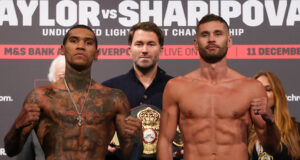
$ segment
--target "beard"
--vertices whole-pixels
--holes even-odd
[[[218,47],[219,49],[220,50],[216,53],[208,53],[204,48],[200,48],[199,46],[199,53],[201,58],[206,62],[212,64],[216,63],[222,60],[227,54],[227,52],[228,48],[226,47],[221,47],[223,48]]]
[[[156,63],[153,63],[147,66],[142,66],[137,63],[135,63],[136,68],[141,72],[144,73],[146,73],[150,71],[155,67]]]

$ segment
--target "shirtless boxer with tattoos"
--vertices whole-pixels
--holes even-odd
[[[184,160],[193,160],[197,159],[206,160],[248,160],[247,146],[248,133],[253,123],[255,127],[262,145],[270,151],[276,152],[279,148],[280,133],[274,122],[274,117],[269,107],[267,107],[267,100],[264,88],[258,81],[246,77],[231,69],[227,66],[225,57],[228,49],[232,44],[232,38],[229,34],[228,24],[220,17],[213,15],[207,15],[197,24],[197,36],[194,40],[194,45],[200,54],[200,61],[201,67],[182,77],[178,77],[169,81],[164,92],[163,101],[163,107],[158,145],[158,158],[161,160],[167,160],[172,159],[172,143],[176,128],[177,123],[179,123],[183,139],[184,147]]]
[[[103,160],[107,152],[107,146],[110,142],[116,129],[118,134],[123,154],[126,160],[130,156],[132,149],[132,137],[126,129],[129,112],[129,105],[126,96],[119,90],[105,87],[95,81],[91,77],[91,69],[93,61],[97,59],[98,54],[97,45],[97,40],[94,33],[88,26],[78,25],[71,28],[65,37],[61,48],[61,52],[66,58],[66,66],[65,77],[51,84],[33,89],[26,98],[22,110],[5,139],[5,148],[8,156],[14,156],[20,152],[29,133],[34,129],[36,132],[41,145],[45,153],[45,160]]]

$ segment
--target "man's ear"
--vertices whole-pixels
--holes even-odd
[[[162,55],[164,47],[162,47],[164,46],[160,47],[160,51],[159,58],[160,56],[161,55]]]
[[[198,45],[197,38],[194,38],[194,46],[197,51],[198,51]]]
[[[230,48],[232,45],[232,37],[231,34],[228,38],[228,42],[227,45],[228,43],[227,47]]]
[[[94,60],[97,61],[98,59],[99,53],[99,49],[97,49],[95,54],[94,55]]]
[[[131,50],[131,46],[128,46],[128,52],[131,57],[132,57]]]
[[[65,55],[64,50],[64,45],[61,45],[61,55]]]

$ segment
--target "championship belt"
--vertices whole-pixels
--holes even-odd
[[[142,121],[143,141],[143,145],[144,149],[143,152],[144,156],[149,157],[155,156],[158,138],[159,132],[160,117],[161,109],[157,107],[152,105],[148,105],[144,104],[134,108],[131,111],[131,116],[132,116],[141,120]]]
[[[156,151],[159,132],[160,117],[161,109],[155,106],[151,105],[144,104],[137,107],[136,107],[131,110],[131,116],[139,119],[142,121],[143,141],[143,146],[144,148],[143,153],[143,157],[156,157]],[[173,144],[178,147],[182,147],[184,145],[183,144],[180,131],[178,126],[177,125],[176,133],[174,139]],[[119,140],[118,140],[116,132],[111,142],[113,144],[117,146],[115,147],[119,147]]]
[[[274,160],[273,156],[265,152],[263,152],[259,155],[258,160]]]

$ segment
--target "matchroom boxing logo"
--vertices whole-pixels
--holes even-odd
[[[11,96],[0,96],[0,102],[13,102],[13,100]]]
[[[286,97],[289,103],[290,102],[296,102],[300,101],[300,96],[298,95],[296,95],[293,93],[289,95],[286,95]]]

